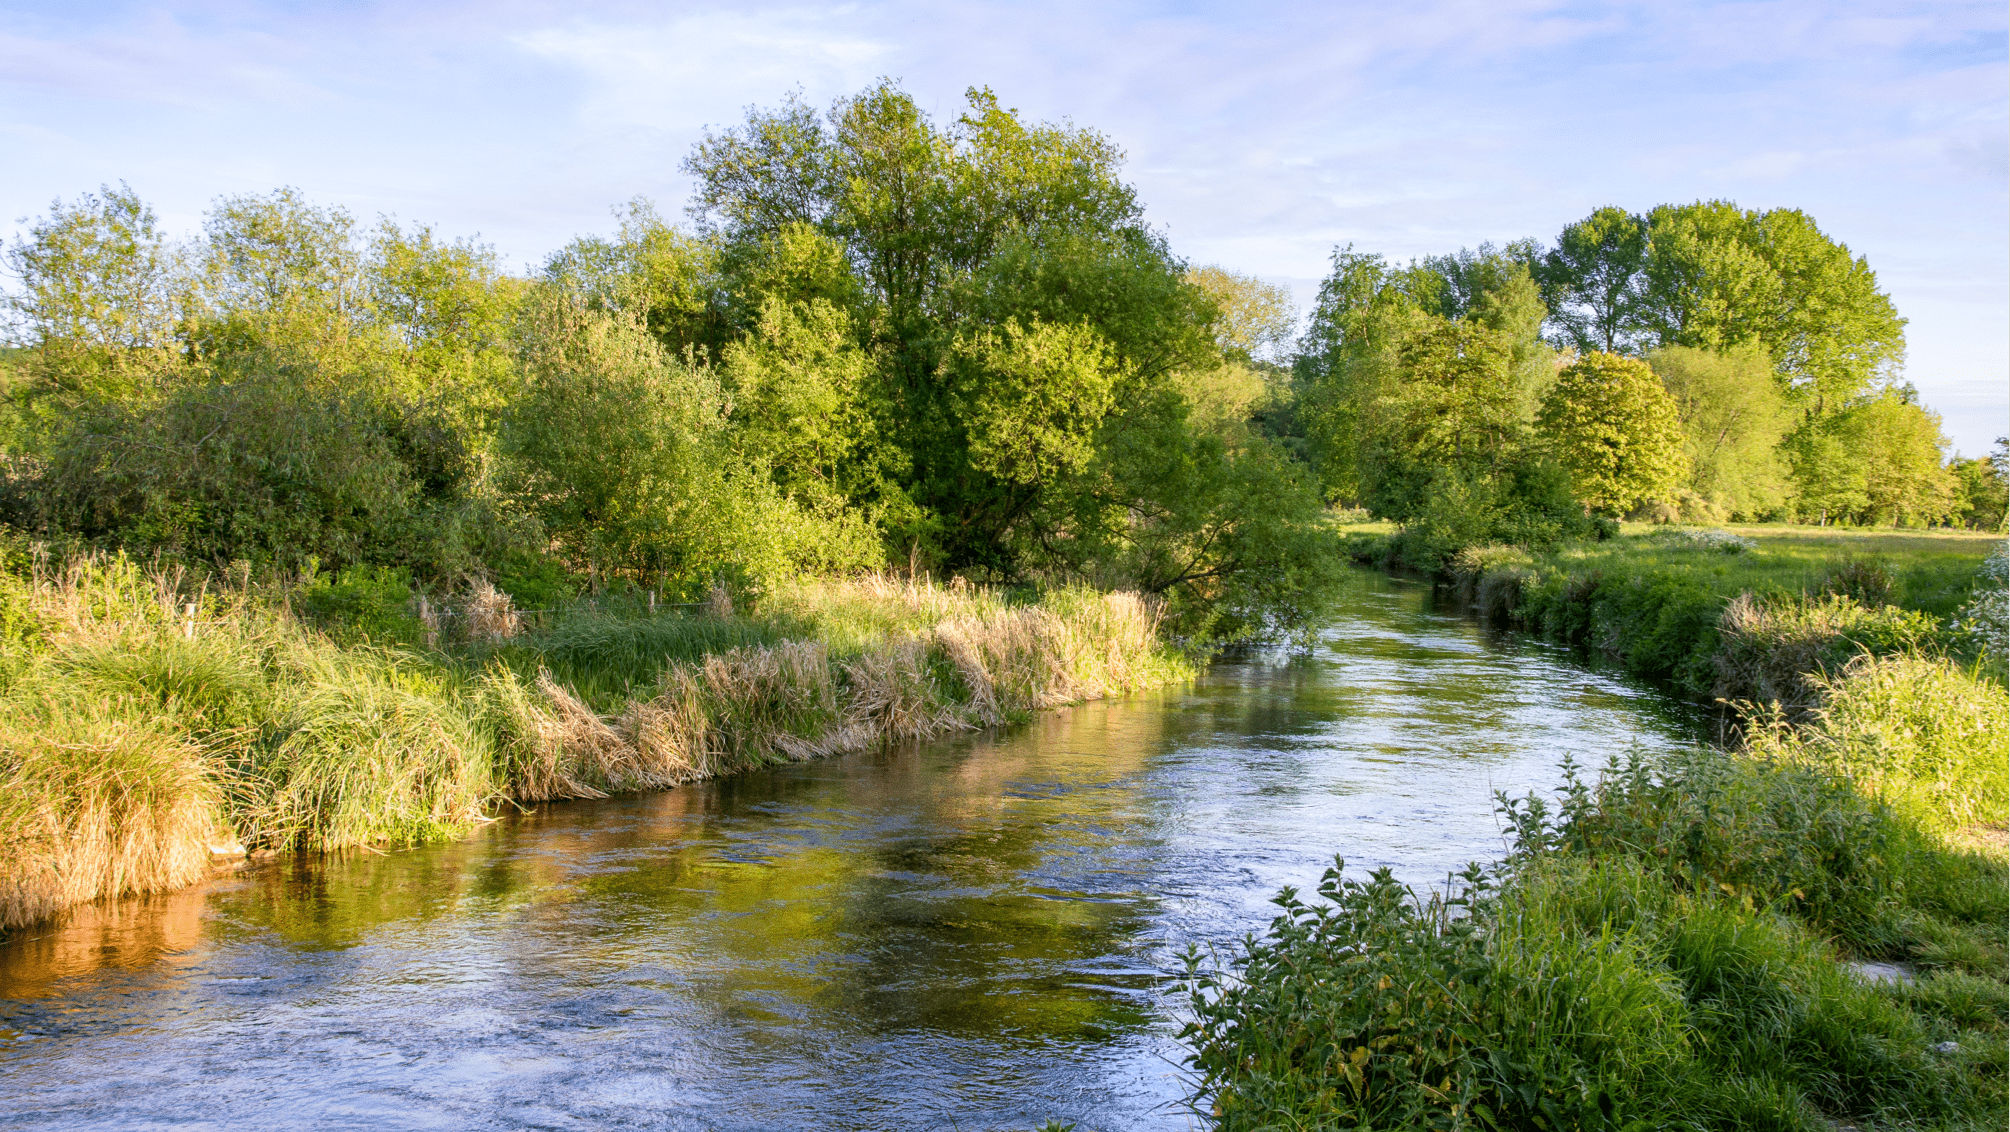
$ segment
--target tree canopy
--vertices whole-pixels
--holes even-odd
[[[8,252],[25,285],[10,310],[25,362],[10,383],[19,462],[0,503],[15,523],[122,545],[294,564],[388,566],[439,576],[562,566],[596,585],[701,586],[725,576],[756,586],[783,574],[900,565],[1015,583],[1090,579],[1164,594],[1183,631],[1224,637],[1288,627],[1333,561],[1315,484],[1285,444],[1255,423],[1294,315],[1286,293],[1245,275],[1188,265],[1144,219],[1115,143],[1090,128],[1028,121],[979,88],[952,122],[934,122],[899,85],[885,80],[820,110],[793,96],[702,139],[685,162],[697,185],[684,229],[640,197],[617,209],[612,233],[577,237],[526,277],[505,274],[488,247],[382,217],[372,226],[290,189],[218,199],[195,237],[172,241],[128,188],[59,203]],[[341,443],[305,443],[295,427],[309,420]]]

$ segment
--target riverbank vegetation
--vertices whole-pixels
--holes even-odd
[[[2000,822],[2005,804],[2001,738],[2010,724],[2003,690],[1910,656],[1856,661],[1811,725],[1765,720],[1740,749],[1612,760],[1594,780],[1569,767],[1559,800],[1501,798],[1513,850],[1499,865],[1471,868],[1442,892],[1416,894],[1380,870],[1363,881],[1329,869],[1311,903],[1286,888],[1271,929],[1221,968],[1188,954],[1194,1100],[1222,1128],[1828,1129],[1837,1127],[1996,1128],[2006,1108],[2006,895],[2010,886],[2000,828],[1971,842],[1974,821]]]
[[[2004,529],[2007,457],[1950,459],[1937,418],[1903,377],[1904,324],[1867,263],[1797,210],[1750,211],[1722,201],[1596,212],[1557,236],[1398,263],[1341,248],[1296,347],[1287,296],[1257,280],[1179,258],[1121,175],[1121,150],[1092,129],[1025,121],[982,89],[947,123],[886,81],[820,110],[794,98],[703,139],[684,164],[698,188],[682,227],[642,198],[519,275],[482,244],[386,217],[371,225],[290,189],[219,198],[196,234],[176,238],[126,186],[57,203],[8,248],[10,345],[0,363],[0,928],[94,897],[188,883],[219,854],[374,846],[452,836],[514,804],[637,789],[1013,719],[1044,706],[1169,680],[1212,647],[1306,630],[1344,554],[1329,505],[1394,524],[1355,555],[1437,574],[1489,617],[1605,653],[1694,693],[1745,703],[1738,751],[1613,767],[1568,785],[1561,809],[1513,803],[1514,856],[1434,899],[1334,874],[1227,973],[1195,977],[1199,1086],[1225,1127],[1818,1127],[1821,1119],[2000,1126],[2003,1068],[2004,559],[1957,537],[1832,554],[1837,527]],[[1872,987],[1842,960],[1904,960],[1917,981]]]
[[[1803,674],[1833,673],[1859,651],[1887,654],[1903,648],[2000,674],[2004,656],[1985,611],[2000,585],[2002,540],[1954,532],[1893,532],[1839,536],[1763,528],[1701,529],[1668,527],[1540,549],[1498,544],[1462,548],[1439,572],[1451,595],[1486,619],[1605,655],[1637,674],[1671,681],[1689,694],[1724,700],[1780,701],[1797,711],[1808,697]],[[1386,563],[1401,558],[1392,537],[1356,535],[1348,543],[1357,559]]]
[[[460,607],[462,629],[431,648],[335,640],[287,609],[314,596],[238,578],[197,579],[104,557],[49,564],[0,582],[9,645],[0,708],[0,929],[16,927],[92,897],[169,889],[202,877],[217,858],[292,849],[374,848],[455,836],[519,804],[681,784],[705,777],[1021,719],[1040,708],[1162,684],[1190,672],[1186,656],[1161,642],[1153,605],[1135,595],[1054,588],[1030,602],[1009,602],[991,592],[872,577],[780,587],[751,611],[576,610],[544,631],[524,627],[505,599]]]
[[[1292,322],[1278,292],[1253,279],[1184,262],[1146,222],[1116,145],[1090,129],[1027,122],[979,89],[954,121],[936,122],[896,85],[884,82],[821,111],[794,98],[702,140],[685,162],[698,187],[683,227],[640,198],[619,209],[614,234],[581,236],[523,275],[507,273],[491,248],[384,217],[372,226],[290,189],[218,199],[196,236],[174,239],[137,194],[121,186],[56,204],[8,250],[15,349],[7,359],[0,520],[50,542],[351,578],[395,574],[435,597],[479,577],[530,609],[576,594],[632,589],[675,601],[885,567],[991,584],[1129,589],[1160,598],[1177,633],[1204,644],[1303,625],[1333,559],[1314,477],[1249,417],[1269,395],[1257,353],[1274,350]]]

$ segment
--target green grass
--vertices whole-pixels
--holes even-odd
[[[1960,530],[1876,528],[1850,529],[1784,525],[1738,525],[1722,528],[1757,543],[1755,551],[1731,555],[1666,546],[1664,528],[1628,523],[1618,539],[1570,547],[1545,558],[1576,572],[1603,570],[1635,572],[1679,571],[1693,575],[1717,593],[1814,593],[1851,562],[1879,566],[1892,576],[1890,603],[1945,619],[1969,599],[1977,571],[1987,555],[2004,547],[2003,535]]]
[[[1608,655],[1634,673],[1672,681],[1693,695],[1729,699],[1781,699],[1797,710],[1806,706],[1805,676],[1835,670],[1857,653],[1923,649],[1973,662],[1978,644],[1947,624],[1974,595],[1984,558],[2003,544],[1993,536],[1961,532],[1877,531],[1840,533],[1814,528],[1740,528],[1730,534],[1635,526],[1612,540],[1569,544],[1538,553],[1510,546],[1470,547],[1455,554],[1442,573],[1456,594],[1486,617]]]

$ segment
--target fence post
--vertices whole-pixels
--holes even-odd
[[[185,604],[183,609],[185,620],[185,637],[191,640],[195,638],[197,629],[196,622],[198,603],[191,602]]]

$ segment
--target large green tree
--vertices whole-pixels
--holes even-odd
[[[1223,272],[1192,272],[1144,222],[1132,188],[1118,177],[1122,153],[1099,133],[1070,126],[1027,123],[985,90],[971,90],[964,113],[940,127],[897,85],[883,82],[822,112],[795,98],[703,140],[686,163],[699,185],[692,209],[714,247],[735,325],[750,327],[750,345],[727,351],[732,382],[780,391],[779,375],[834,396],[818,443],[860,454],[853,473],[833,473],[847,504],[874,516],[895,556],[1015,578],[1032,569],[1096,575],[1196,597],[1234,572],[1281,567],[1224,550],[1261,542],[1194,535],[1210,512],[1164,499],[1169,484],[1203,482],[1171,473],[1201,445],[1218,444],[1217,469],[1269,467],[1251,449],[1270,443],[1241,425],[1253,399],[1237,366],[1274,345],[1284,318],[1279,299]],[[842,349],[825,334],[824,361],[778,369],[788,320],[852,336]],[[1318,499],[1299,482],[1261,474],[1281,491],[1257,522],[1310,525]],[[1176,545],[1193,536],[1201,553],[1194,569],[1163,570],[1141,545]],[[746,437],[777,434],[753,419],[769,411],[756,396],[732,409]],[[807,374],[837,364],[857,368],[841,382],[813,382]]]
[[[1813,219],[1797,209],[1745,210],[1722,200],[1658,206],[1641,215],[1606,207],[1565,228],[1556,247],[1541,259],[1541,277],[1556,342],[1584,351],[1636,353],[1673,345],[1716,350],[1755,344],[1767,351],[1782,391],[1805,416],[1815,418],[1845,409],[1879,383],[1893,378],[1904,354],[1903,322],[1865,259],[1822,232]]]
[[[1910,387],[1899,387],[1867,399],[1802,431],[1788,443],[1802,517],[1822,524],[1833,521],[1920,526],[1939,523],[1958,513],[1955,476],[1942,464],[1948,443],[1941,432],[1939,416],[1919,405]]]
[[[1595,351],[1562,370],[1545,398],[1538,417],[1541,433],[1570,472],[1575,495],[1595,512],[1622,516],[1646,504],[1670,501],[1689,471],[1676,405],[1648,365],[1638,359]]]
[[[1676,346],[1659,348],[1646,359],[1673,399],[1685,435],[1685,449],[1692,471],[1687,485],[1721,515],[1755,518],[1775,514],[1791,496],[1789,468],[1779,445],[1796,422],[1773,378],[1773,365],[1761,346],[1750,345],[1722,351]]]
[[[1624,352],[1637,346],[1644,329],[1641,312],[1649,252],[1648,226],[1642,218],[1610,205],[1564,228],[1555,247],[1540,259],[1539,278],[1559,344],[1580,351]]]

